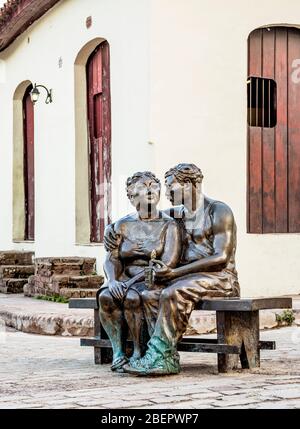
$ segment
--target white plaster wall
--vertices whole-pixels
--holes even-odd
[[[287,293],[300,293],[300,234],[252,235],[246,233],[246,113],[247,37],[254,28],[270,24],[300,24],[300,5],[298,0],[290,0],[286,3],[281,0],[152,0],[151,19],[151,123],[150,140],[154,142],[157,171],[161,174],[169,168],[179,162],[194,162],[202,168],[205,176],[205,192],[212,197],[225,201],[233,208],[238,226],[238,242],[237,263],[243,296],[276,295]]]
[[[103,255],[103,246],[75,246],[75,148],[74,105],[74,61],[79,50],[90,40],[96,37],[104,37],[109,41],[111,49],[113,213],[114,220],[130,210],[124,190],[124,182],[127,176],[137,170],[152,169],[162,178],[167,169],[179,162],[194,162],[202,168],[205,176],[205,192],[212,197],[226,201],[234,210],[238,227],[238,243],[237,262],[243,295],[281,295],[285,293],[299,293],[300,266],[298,261],[300,253],[300,238],[298,234],[253,235],[246,234],[246,108],[247,36],[253,29],[266,24],[300,24],[300,6],[298,0],[289,0],[288,6],[280,0],[227,0],[86,0],[63,0],[34,25],[0,56],[0,249],[34,248],[37,256],[82,255],[97,257],[99,272]],[[35,107],[36,181],[36,240],[34,244],[12,242],[12,98],[15,89],[20,82],[27,79],[53,87],[54,104],[46,106],[41,99]],[[84,21],[91,14],[93,18],[93,27],[87,30]],[[57,67],[60,56],[63,60],[63,68]],[[163,198],[162,205],[168,206]]]
[[[102,245],[82,246],[75,246],[75,141],[74,110],[74,61],[79,51],[88,41],[97,37],[106,38],[110,44],[111,58],[112,134],[112,150],[113,210],[115,219],[127,211],[127,200],[124,190],[124,182],[127,176],[138,169],[151,169],[151,147],[148,143],[149,122],[149,39],[149,4],[148,0],[69,0],[63,0],[42,18],[34,24],[4,52],[0,56],[0,199],[1,203],[0,218],[0,249],[34,249],[37,256],[68,256],[77,255],[96,256],[100,272],[103,249]],[[27,79],[53,89],[53,104],[45,105],[43,101],[44,92],[35,107],[35,185],[36,207],[35,212],[36,238],[34,244],[12,242],[12,142],[13,118],[12,101],[14,92],[19,83]],[[85,24],[86,18],[91,15],[93,19],[93,26],[88,30]],[[58,62],[61,56],[64,65],[59,69]]]

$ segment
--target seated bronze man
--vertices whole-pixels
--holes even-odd
[[[149,264],[150,259],[155,257],[166,267],[175,268],[179,261],[181,248],[179,228],[176,222],[166,214],[157,209],[160,196],[161,183],[151,172],[144,172],[135,174],[127,180],[127,195],[136,212],[122,218],[114,224],[113,228],[118,237],[117,244],[112,250],[107,252],[104,268],[107,280],[100,290],[99,298],[100,320],[111,341],[113,350],[113,359],[112,370],[121,372],[124,364],[128,362],[124,346],[124,333],[126,333],[126,322],[130,331],[134,345],[134,351],[130,360],[131,364],[141,356],[141,336],[142,322],[144,318],[141,294],[145,287],[145,269]],[[159,281],[157,287],[164,283]]]
[[[203,176],[201,170],[193,164],[179,164],[165,174],[166,195],[174,206],[169,212],[180,225],[183,236],[183,244],[180,264],[176,268],[168,266],[158,261],[154,269],[156,282],[163,282],[165,287],[152,290],[144,290],[142,294],[145,314],[147,320],[150,338],[145,356],[124,366],[124,370],[130,373],[140,375],[157,375],[177,373],[180,371],[179,358],[177,351],[177,344],[185,333],[191,313],[197,303],[203,298],[239,296],[239,286],[235,263],[236,239],[236,225],[231,209],[222,202],[210,199],[203,194],[202,189]],[[112,230],[108,230],[106,237],[106,246],[113,248],[117,239]]]

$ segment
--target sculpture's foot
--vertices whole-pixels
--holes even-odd
[[[129,358],[129,362],[130,366],[134,366],[137,365],[141,358],[141,355],[133,355]]]
[[[146,353],[146,354],[143,358],[134,360],[130,360],[130,363],[123,366],[124,371],[130,374],[140,376],[158,376],[165,375],[178,374],[181,370],[179,362],[179,356],[176,354],[172,356],[165,358],[161,356],[160,357],[156,356],[153,358],[150,353]]]
[[[170,369],[161,367],[143,368],[134,368],[129,365],[129,364],[125,364],[127,365],[124,365],[123,370],[124,372],[132,375],[141,376],[159,376],[177,374],[180,372],[180,369]]]
[[[128,363],[128,358],[124,355],[114,359],[114,360],[112,364],[111,369],[113,372],[117,372],[120,373],[124,372],[123,367],[125,365]]]

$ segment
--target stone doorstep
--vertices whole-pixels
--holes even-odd
[[[59,274],[60,275],[80,275],[82,271],[82,267],[81,265],[73,264],[62,264],[54,267],[52,265],[52,267],[48,269],[42,268],[44,269],[40,270],[38,264],[36,267],[36,275],[42,274],[42,275],[47,277],[47,276],[51,277],[51,276]]]
[[[35,287],[33,291],[30,285],[26,284],[24,288],[24,295],[27,297],[33,297],[41,295],[48,296],[58,296],[63,297],[67,299],[74,298],[95,298],[97,291],[100,287],[94,288],[72,288],[64,287],[59,290],[59,292],[53,290],[48,287]]]
[[[70,276],[69,279],[69,286],[67,287],[73,287],[72,285],[74,284],[74,287],[79,287],[98,288],[104,283],[104,277],[100,275],[84,275],[80,276]]]
[[[84,275],[93,275],[95,271],[95,267],[94,266],[90,267],[84,267],[79,265],[71,264],[62,264],[62,265],[54,267],[48,268],[44,268],[46,267],[41,268],[38,266],[36,266],[36,275],[40,275],[47,278],[51,278],[54,275],[71,275],[75,276]]]
[[[34,274],[35,270],[35,269],[34,265],[2,265],[4,266],[0,266],[0,280],[6,278],[26,278]]]
[[[61,296],[68,299],[73,298],[83,298],[87,297],[91,298],[96,296],[97,291],[104,282],[104,277],[100,275],[91,275],[79,276],[70,275],[72,276],[56,274],[49,278],[37,275],[28,277],[28,283],[24,289],[24,295],[30,297],[39,295],[56,296]]]
[[[50,277],[46,277],[38,275],[32,276],[28,279],[28,283],[33,286],[47,287],[56,291],[62,288],[81,288],[98,289],[102,285],[104,281],[104,277],[100,275],[86,275],[78,276],[70,275],[70,276],[63,274],[61,275],[57,274]]]
[[[34,252],[28,251],[0,251],[0,266],[3,265],[33,265]]]
[[[9,293],[11,294],[22,293],[25,285],[28,281],[28,279],[25,279],[18,278],[14,279],[2,279],[0,282],[0,292],[5,294]]]
[[[43,257],[39,258],[39,257],[34,260],[38,264],[45,264],[43,263],[52,264],[71,263],[84,265],[82,264],[87,263],[94,263],[96,262],[96,258],[88,257]]]
[[[95,297],[97,291],[104,281],[103,276],[99,276],[95,274],[96,258],[88,257],[72,257],[44,257],[35,259],[35,274],[29,277],[28,283],[24,289],[25,296],[33,297],[38,295],[57,296],[61,296],[67,298],[76,298]]]
[[[68,288],[72,289],[77,288],[99,289],[99,287],[104,283],[104,277],[100,275],[87,275],[77,276],[53,275],[51,279],[51,283],[53,284],[55,289]]]
[[[95,288],[64,288],[60,289],[60,296],[61,296],[67,299],[74,298],[95,298],[99,287]]]
[[[47,275],[58,274],[70,274],[74,273],[90,275],[95,271],[96,258],[78,258],[74,257],[72,258],[37,258],[35,261],[37,274],[42,273]]]

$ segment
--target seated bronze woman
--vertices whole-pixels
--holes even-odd
[[[142,291],[146,289],[145,280],[145,272],[149,266],[150,259],[157,259],[170,268],[175,268],[181,256],[181,242],[180,231],[175,221],[157,208],[160,198],[161,184],[152,172],[139,172],[127,179],[127,195],[136,212],[123,217],[113,225],[114,231],[118,238],[118,244],[117,248],[107,253],[104,268],[107,280],[100,290],[99,301],[100,320],[111,341],[113,350],[113,362],[111,367],[113,371],[122,371],[122,367],[128,362],[124,345],[124,334],[128,325],[134,345],[133,355],[129,358],[133,361],[141,357],[141,331],[144,317],[141,296]],[[163,287],[163,283],[156,283],[155,287]]]

